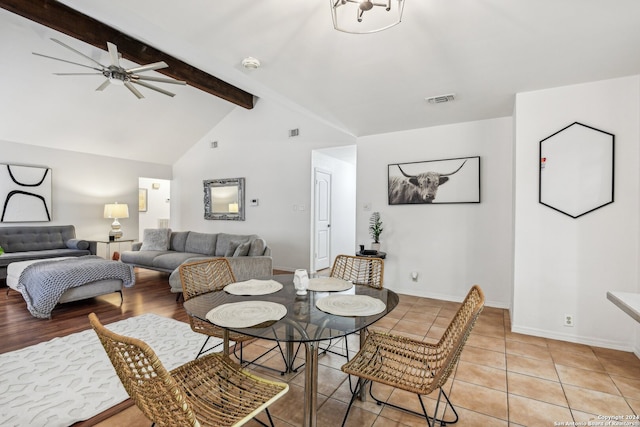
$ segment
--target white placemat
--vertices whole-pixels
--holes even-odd
[[[211,322],[221,327],[240,328],[245,328],[257,325],[264,322],[281,320],[287,313],[287,308],[281,304],[265,301],[245,301],[241,302],[224,304],[217,307],[208,312],[206,318]]]
[[[224,287],[224,290],[229,293],[235,295],[264,295],[274,293],[282,289],[284,285],[274,280],[263,280],[251,279],[246,281],[240,282],[232,283]]]
[[[331,292],[340,291],[344,291],[353,288],[353,283],[339,278],[327,277],[319,277],[317,278],[311,278],[309,282],[308,290],[313,291]]]
[[[316,307],[322,311],[332,314],[342,316],[368,316],[378,314],[382,312],[386,309],[386,304],[380,300],[366,295],[346,295],[338,294],[336,295],[331,295],[316,301]]]

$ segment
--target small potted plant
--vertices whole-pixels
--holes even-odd
[[[373,212],[370,218],[369,223],[369,229],[370,235],[374,241],[371,246],[372,249],[379,251],[380,247],[380,236],[383,230],[383,224],[380,218],[380,212]]]
[[[0,256],[4,254],[4,250],[0,245]]]

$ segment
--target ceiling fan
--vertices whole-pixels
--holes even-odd
[[[88,73],[53,73],[56,75],[102,75],[107,78],[95,91],[101,91],[111,84],[123,85],[128,89],[139,99],[144,98],[142,94],[133,84],[142,86],[172,97],[176,95],[166,90],[146,82],[149,81],[183,85],[187,82],[168,78],[155,77],[140,75],[139,73],[156,70],[169,67],[164,61],[157,62],[137,67],[126,69],[120,65],[121,54],[117,51],[117,46],[107,41],[107,46],[111,61],[110,65],[106,66],[98,62],[92,58],[56,39],[51,38],[51,40],[91,61],[99,67],[92,65],[91,66],[34,52],[31,52],[35,55],[92,69],[98,72]]]

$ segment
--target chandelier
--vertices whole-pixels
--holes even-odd
[[[404,0],[330,0],[334,28],[339,31],[356,34],[363,34],[372,33],[384,30],[396,25],[401,22],[404,4]]]

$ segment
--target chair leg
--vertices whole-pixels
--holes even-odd
[[[429,426],[431,427],[430,419],[434,421],[434,424],[438,423],[442,426],[449,424],[455,424],[459,419],[458,414],[451,402],[445,391],[440,387],[434,415],[434,417],[429,417],[423,403],[421,395],[417,395],[423,410],[423,414],[397,405],[382,401],[374,396],[372,391],[372,387],[370,387],[369,392],[370,396],[375,400],[378,405],[382,405],[383,404],[418,416],[425,417]],[[446,412],[447,406],[450,407],[455,417],[453,420],[438,419],[437,416],[442,396],[445,400],[445,407],[443,413],[443,419]]]
[[[265,410],[266,413],[270,424],[268,425],[262,421],[255,417],[253,419],[258,423],[263,426],[268,427],[275,427],[273,421],[273,420],[267,407]]]
[[[355,390],[353,390],[351,398],[346,412],[342,422],[341,427],[344,427],[345,424],[354,401],[361,389],[364,390],[368,381],[364,381],[362,382],[358,381]]]
[[[218,347],[224,343],[219,343],[205,350],[205,348],[208,342],[211,337],[209,336],[207,336],[201,348],[195,358],[196,359],[197,359],[202,355]]]

